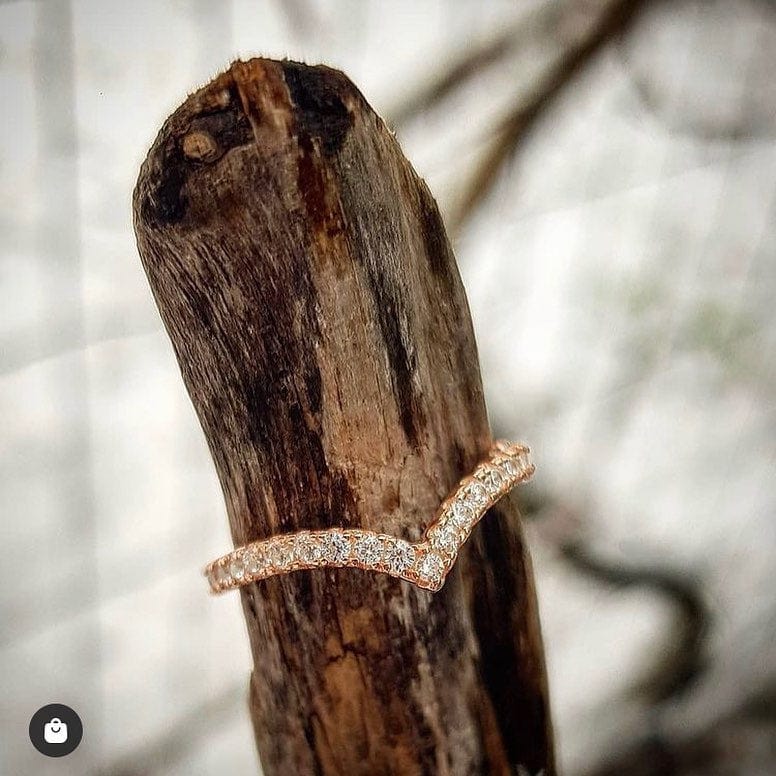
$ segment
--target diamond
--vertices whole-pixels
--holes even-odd
[[[256,548],[250,548],[243,554],[243,561],[246,573],[249,575],[254,575],[260,573],[262,566],[262,557],[259,550]]]
[[[441,580],[444,569],[444,562],[440,556],[433,552],[429,552],[421,559],[418,565],[418,573],[423,579],[432,583],[437,583]]]
[[[464,495],[466,501],[476,506],[484,506],[488,501],[488,494],[484,486],[478,482],[472,482],[465,488]]]
[[[245,572],[245,568],[243,560],[240,555],[234,555],[229,565],[229,572],[234,580],[239,580],[243,578]]]
[[[322,551],[324,559],[330,562],[340,564],[344,563],[347,559],[350,552],[350,544],[347,538],[341,533],[330,533],[324,538]]]
[[[501,470],[495,466],[491,465],[487,465],[480,468],[476,475],[477,479],[482,483],[490,494],[495,495],[500,492],[505,483],[505,477]]]
[[[285,541],[278,541],[270,546],[268,553],[268,558],[272,566],[276,568],[285,568],[291,565],[294,557],[293,549],[293,545],[289,544]]]
[[[305,564],[311,565],[320,562],[322,553],[320,543],[316,537],[306,536],[302,536],[299,540],[295,549],[295,558]]]
[[[274,569],[278,566],[279,560],[279,548],[277,544],[271,541],[270,541],[265,549],[265,560],[268,566]]]
[[[376,536],[368,535],[364,535],[357,540],[355,546],[355,553],[358,560],[367,565],[374,565],[380,561],[383,549],[383,542]]]
[[[456,500],[446,513],[448,524],[458,528],[465,529],[469,527],[474,521],[474,514],[471,508],[466,503]]]
[[[450,521],[433,527],[429,537],[429,542],[433,548],[447,555],[453,555],[458,551],[461,538],[459,531],[453,523]]]
[[[225,567],[220,562],[215,565],[214,570],[214,574],[217,584],[222,585],[228,584],[231,580]]]
[[[519,476],[521,472],[514,458],[508,457],[500,461],[500,465],[509,478],[513,478]]]
[[[218,584],[215,573],[215,567],[211,566],[207,570],[206,576],[211,587],[213,589],[217,588]]]
[[[388,567],[393,573],[400,574],[404,572],[413,565],[416,555],[415,549],[410,543],[403,540],[395,540],[388,548],[386,555],[386,560]]]
[[[286,539],[279,545],[278,556],[281,564],[285,566],[291,566],[296,559],[295,554],[295,542],[292,540]]]

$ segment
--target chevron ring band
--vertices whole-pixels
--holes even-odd
[[[366,530],[335,528],[278,535],[246,545],[208,564],[204,572],[213,593],[220,593],[266,578],[299,570],[348,567],[383,573],[408,581],[424,589],[436,591],[441,588],[461,548],[473,528],[492,506],[518,484],[530,479],[535,469],[529,457],[529,448],[522,444],[499,441],[492,446],[486,459],[479,464],[469,476],[465,477],[442,503],[433,522],[427,527],[422,542],[414,543],[392,536]]]

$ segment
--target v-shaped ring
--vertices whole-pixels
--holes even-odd
[[[465,477],[442,503],[421,542],[413,543],[396,537],[367,530],[335,528],[278,535],[246,545],[210,563],[205,570],[212,592],[219,593],[265,578],[298,570],[326,567],[349,567],[384,573],[409,581],[422,588],[435,591],[441,588],[462,546],[475,526],[491,506],[518,484],[531,478],[535,469],[529,458],[529,448],[523,444],[498,441],[492,446],[487,458],[469,476]]]

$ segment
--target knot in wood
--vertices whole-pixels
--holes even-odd
[[[209,133],[201,130],[196,130],[184,135],[182,142],[182,149],[185,156],[190,159],[198,161],[212,161],[219,157],[219,148],[217,143]]]

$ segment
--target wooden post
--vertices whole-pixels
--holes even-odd
[[[186,100],[163,126],[141,170],[133,199],[138,249],[218,470],[235,545],[302,528],[365,527],[417,541],[443,497],[487,450],[491,441],[467,301],[437,207],[390,132],[350,81],[337,70],[262,59],[239,62]],[[254,663],[249,705],[265,774],[494,774],[554,772],[545,672],[532,575],[515,505],[506,499],[488,515],[465,546],[442,591],[433,594],[382,575],[348,569],[308,571],[255,583],[241,592]]]

